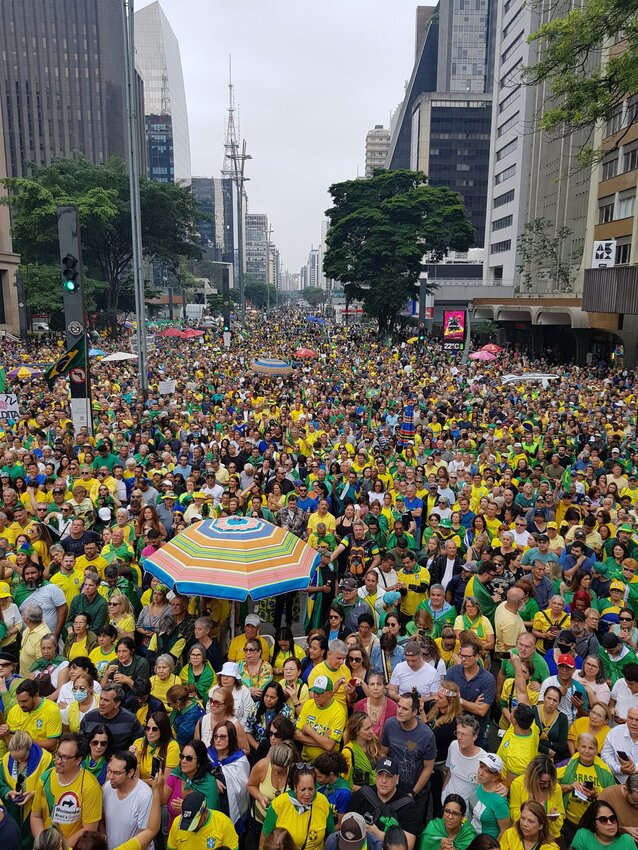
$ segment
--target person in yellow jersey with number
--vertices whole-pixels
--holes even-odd
[[[6,723],[0,725],[0,735],[7,744],[12,734],[18,731],[24,731],[28,733],[36,744],[49,751],[55,750],[59,738],[62,733],[62,720],[60,711],[57,704],[39,695],[38,684],[35,680],[27,679],[20,683],[16,691],[17,704],[12,707],[7,714]]]

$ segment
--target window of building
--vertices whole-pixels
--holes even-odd
[[[623,172],[631,171],[638,168],[638,147],[634,147],[632,150],[623,150]]]
[[[613,135],[620,130],[623,125],[623,112],[621,107],[608,119],[606,126],[605,136],[609,136]]]
[[[523,40],[524,31],[522,29],[517,36],[513,40],[507,48],[501,55],[501,64],[505,63],[508,59],[515,51],[519,46]]]
[[[612,178],[616,176],[617,172],[618,162],[618,156],[603,163],[602,170],[602,181],[607,180]]]
[[[503,182],[516,174],[516,164],[514,164],[501,172],[495,175],[494,180],[495,184],[497,185]]]
[[[513,201],[515,197],[515,190],[513,189],[498,196],[494,197],[493,202],[493,208],[498,208],[504,205]]]
[[[497,128],[497,136],[498,138],[502,137],[505,133],[516,126],[519,120],[520,112],[517,112]]]
[[[616,208],[616,219],[619,219],[633,217],[635,206],[635,195],[630,195],[619,199]]]
[[[616,265],[622,265],[630,263],[631,251],[631,243],[623,244],[617,245],[616,250],[616,256],[615,261]]]
[[[492,231],[497,231],[503,229],[512,225],[513,221],[513,215],[509,215],[504,217],[494,220],[492,224]]]
[[[520,96],[521,92],[521,86],[520,84],[515,87],[499,104],[499,114],[503,113],[506,109],[510,107]]]
[[[504,240],[499,242],[491,244],[490,249],[490,254],[500,253],[508,251],[511,249],[511,240]]]
[[[496,162],[500,161],[514,152],[517,148],[518,143],[518,139],[516,138],[510,142],[496,152]]]
[[[612,200],[603,204],[599,206],[599,219],[598,224],[604,224],[613,221],[614,217],[614,200]]]

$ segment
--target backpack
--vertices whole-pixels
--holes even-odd
[[[374,806],[372,816],[375,826],[382,817],[398,820],[397,815],[400,810],[409,805],[413,805],[414,801],[406,795],[387,803],[382,802],[378,797],[375,790],[367,784],[360,788],[360,792],[367,802]]]
[[[348,568],[350,573],[355,576],[363,576],[366,571],[366,549],[365,545],[356,545],[353,539],[348,548]]]

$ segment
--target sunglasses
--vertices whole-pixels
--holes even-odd
[[[221,701],[213,699],[208,700],[212,706],[217,707],[224,705],[225,704]]]
[[[296,770],[300,771],[305,769],[314,771],[314,766],[310,764],[301,762],[296,762],[295,765]]]
[[[146,726],[144,726],[145,731],[159,731],[159,727],[155,726],[144,725]]]
[[[619,617],[619,619],[622,623],[623,621],[627,622],[631,622],[633,618],[631,617]]]
[[[91,743],[95,746],[106,747],[108,746],[108,742],[109,741],[105,740],[94,739]]]
[[[617,816],[614,814],[606,816],[606,815],[597,816],[596,821],[606,825],[609,824],[613,824],[617,822]]]
[[[179,759],[191,763],[195,760],[195,756],[189,755],[180,752]]]

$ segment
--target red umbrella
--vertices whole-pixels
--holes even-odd
[[[204,335],[204,331],[191,328],[184,330],[181,334],[182,338],[187,339],[196,338],[200,337]]]
[[[475,361],[493,361],[497,359],[495,355],[485,350],[480,350],[476,352],[469,355],[469,359]]]
[[[304,358],[311,359],[317,357],[317,353],[310,349],[301,347],[295,351],[295,357],[300,358]]]
[[[494,343],[489,343],[484,346],[480,349],[496,355],[501,352],[503,349]]]
[[[158,335],[162,337],[168,337],[183,338],[183,334],[181,330],[177,328],[171,327],[165,329],[161,331]]]

